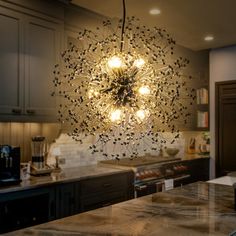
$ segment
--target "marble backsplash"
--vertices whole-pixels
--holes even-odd
[[[103,155],[97,154],[92,154],[90,150],[89,151],[89,147],[94,141],[94,137],[87,138],[83,143],[84,144],[79,144],[66,134],[62,133],[50,146],[47,162],[49,164],[55,164],[55,149],[60,151],[59,159],[59,163],[61,168],[68,168],[78,166],[83,166],[95,164],[99,161],[104,159]],[[198,148],[199,144],[204,143],[203,136],[203,132],[193,131],[189,131],[185,132],[181,132],[180,137],[175,144],[170,144],[171,137],[171,133],[165,133],[164,135],[167,142],[165,146],[168,147],[175,147],[180,150],[176,157],[180,157],[189,151],[188,149],[190,141],[194,138],[195,140],[195,152],[199,152]],[[148,152],[152,155],[159,155],[159,151],[152,152]],[[146,155],[140,149],[140,156]],[[167,155],[164,148],[163,149],[163,155]],[[109,152],[109,150],[106,151]]]
[[[89,149],[90,144],[94,142],[94,138],[89,138],[85,140],[83,145],[76,142],[74,140],[64,133],[63,133],[60,125],[56,123],[12,123],[0,123],[0,144],[7,144],[15,146],[19,146],[21,149],[21,162],[27,162],[31,160],[31,149],[30,145],[31,137],[38,135],[45,136],[47,141],[50,145],[48,159],[48,163],[52,164],[55,163],[55,156],[52,151],[56,148],[59,148],[61,154],[60,154],[59,158],[62,168],[65,168],[73,166],[84,166],[96,163],[104,158],[97,154],[96,155],[92,155]],[[188,151],[188,147],[191,139],[195,138],[196,142],[195,146],[198,153],[198,147],[200,143],[204,143],[203,136],[203,132],[193,131],[184,131],[186,132],[181,132],[180,139],[173,145],[181,150],[178,154],[179,157]],[[171,138],[170,133],[164,133],[165,139],[170,140]],[[158,152],[151,152],[150,154],[154,155],[158,155]],[[172,146],[167,142],[166,147]],[[141,149],[140,151],[140,155],[144,155]]]

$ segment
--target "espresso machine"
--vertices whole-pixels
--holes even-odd
[[[20,175],[20,147],[14,147],[7,145],[0,145],[0,186],[4,186],[8,185],[17,184],[20,182],[21,182]]]

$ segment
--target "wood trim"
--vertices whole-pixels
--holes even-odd
[[[224,82],[216,82],[215,85],[215,166],[216,178],[217,176],[218,178],[220,170],[219,172],[220,167],[219,162],[219,101],[219,86]]]

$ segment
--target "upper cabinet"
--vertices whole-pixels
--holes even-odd
[[[55,64],[59,63],[59,56],[62,49],[63,41],[63,22],[41,14],[36,14],[36,17],[26,13],[22,13],[17,10],[4,8],[6,7],[0,5],[0,31],[1,35],[0,40],[0,115],[0,121],[42,121],[47,122],[52,121],[56,121],[56,98],[50,95],[54,92],[53,79],[53,72]]]
[[[0,40],[0,97],[0,114],[20,114],[23,106],[23,87],[24,83],[23,72],[24,67],[23,46],[23,22],[22,15],[18,13],[8,10],[0,6],[0,31],[1,35]]]
[[[25,101],[24,113],[28,115],[44,116],[55,117],[56,113],[56,101],[55,97],[50,96],[54,90],[53,81],[53,74],[54,66],[59,62],[60,46],[60,27],[54,23],[41,20],[40,19],[30,18],[25,27],[26,31],[25,40],[25,91],[24,101]]]

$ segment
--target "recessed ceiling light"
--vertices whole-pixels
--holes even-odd
[[[149,10],[149,14],[154,15],[159,15],[161,13],[160,9],[156,8],[153,8]]]
[[[208,35],[204,37],[205,42],[206,41],[210,41],[214,40],[214,37],[212,35]]]

